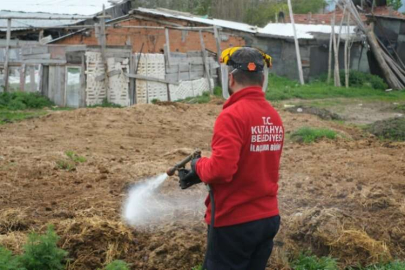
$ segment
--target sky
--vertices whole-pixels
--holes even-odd
[[[98,12],[102,10],[102,5],[105,4],[107,9],[111,4],[107,0],[0,0],[0,10],[22,11],[25,12],[42,12],[62,14],[66,14],[93,15]]]
[[[398,10],[401,12],[405,12],[405,0],[402,0],[402,4],[403,4],[401,8]]]

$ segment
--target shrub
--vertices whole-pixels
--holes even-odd
[[[318,258],[315,256],[310,256],[307,254],[300,254],[300,255],[292,264],[294,270],[336,270],[340,269],[338,268],[336,260],[330,257],[326,257]]]
[[[0,94],[0,109],[16,110],[35,109],[41,109],[45,107],[50,107],[54,105],[48,98],[41,95],[37,93],[15,92],[5,92]]]
[[[327,129],[318,129],[306,127],[303,127],[292,134],[291,137],[294,141],[306,143],[311,143],[319,140],[324,138],[331,139],[336,139],[337,135],[338,134],[334,131]]]
[[[2,247],[0,247],[0,269],[3,270],[24,270],[24,269],[18,259],[12,255],[11,251],[8,250]]]
[[[128,264],[126,262],[119,260],[117,260],[112,262],[106,266],[105,270],[128,270],[130,269]]]
[[[27,244],[24,247],[24,254],[19,257],[19,259],[23,266],[28,270],[53,270],[64,269],[64,265],[63,262],[67,254],[67,252],[57,247],[57,243],[59,239],[52,226],[48,226],[47,232],[43,235],[39,235],[35,233],[29,235]]]
[[[223,97],[222,92],[222,88],[220,86],[216,86],[214,89],[214,95],[219,97]]]
[[[354,70],[350,70],[349,75],[349,86],[352,87],[368,87],[373,88],[379,90],[384,90],[388,88],[387,84],[385,83],[383,79],[375,75]],[[341,84],[345,86],[345,72],[346,71],[342,70],[340,72]]]

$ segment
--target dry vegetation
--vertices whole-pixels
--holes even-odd
[[[171,219],[165,219],[152,229],[130,228],[121,222],[121,209],[128,186],[147,177],[160,174],[194,148],[200,147],[205,155],[209,155],[213,123],[221,108],[217,99],[208,104],[199,105],[175,104],[142,105],[124,109],[98,108],[52,113],[48,116],[0,126],[0,239],[0,244],[18,253],[29,231],[45,232],[47,224],[51,223],[60,237],[59,246],[69,251],[70,262],[67,269],[97,269],[116,259],[122,259],[130,263],[133,269],[189,269],[202,262],[205,247],[206,231],[200,211],[191,209],[189,214],[172,214]],[[285,269],[289,261],[303,250],[311,250],[318,256],[330,255],[337,258],[340,266],[374,263],[394,258],[405,259],[405,191],[404,142],[382,141],[357,128],[319,119],[315,116],[283,112],[282,117],[289,134],[305,126],[333,129],[343,136],[334,140],[323,140],[310,144],[302,144],[287,140],[283,154],[279,197],[282,216],[282,227],[276,241],[271,268]],[[179,189],[175,178],[170,178],[160,191],[170,197],[194,196],[199,200],[205,191],[203,187],[184,192]],[[55,165],[58,160],[65,159],[67,150],[87,160],[83,163],[77,162],[75,171],[62,170]]]

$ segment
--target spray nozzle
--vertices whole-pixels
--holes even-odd
[[[172,167],[168,169],[166,173],[167,173],[168,176],[173,176],[177,170],[178,171],[180,169],[185,168],[186,164],[188,163],[195,158],[201,156],[201,151],[197,149],[190,155],[183,160],[178,163]]]

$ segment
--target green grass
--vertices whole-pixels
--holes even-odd
[[[336,139],[338,134],[335,131],[327,129],[321,129],[306,127],[304,127],[294,132],[291,136],[292,141],[307,143],[312,143],[320,140],[325,138],[333,140]]]
[[[112,262],[105,267],[105,270],[128,270],[130,269],[129,265],[125,262],[120,260],[117,260]]]
[[[0,109],[0,125],[10,123],[21,121],[26,119],[30,119],[42,116],[48,114],[44,111],[39,110],[35,111],[11,111],[3,109]]]
[[[193,267],[191,270],[203,270],[202,265],[198,265],[198,266]]]
[[[293,99],[315,99],[338,98],[360,98],[363,100],[367,100],[374,101],[372,100],[389,101],[405,101],[405,91],[396,91],[386,92],[382,90],[377,90],[370,87],[352,87],[348,88],[342,87],[335,87],[324,82],[320,81],[315,81],[302,86],[297,81],[293,81],[289,79],[272,74],[269,74],[269,86],[267,90],[266,97],[268,100],[273,101]]]

